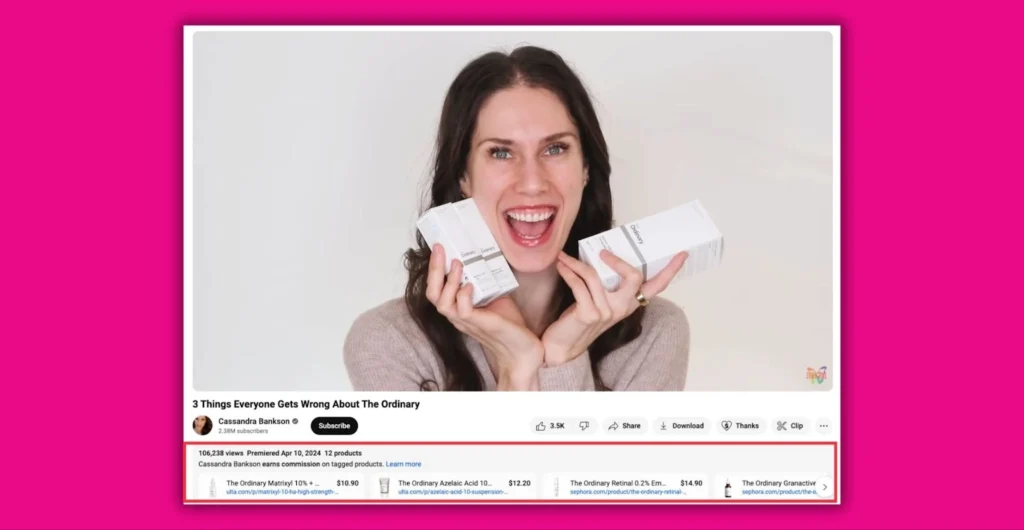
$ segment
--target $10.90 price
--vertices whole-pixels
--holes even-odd
[[[355,479],[351,479],[347,480],[337,480],[336,486],[341,487],[355,487],[359,486],[359,480]]]

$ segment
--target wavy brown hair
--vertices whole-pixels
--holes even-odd
[[[509,53],[491,52],[478,57],[462,69],[449,88],[443,106],[438,130],[432,181],[427,209],[461,200],[460,180],[464,175],[479,112],[485,101],[497,91],[518,86],[544,88],[558,96],[567,109],[579,132],[583,158],[589,169],[589,180],[583,191],[580,208],[563,250],[571,256],[578,258],[578,240],[613,228],[612,200],[609,182],[611,171],[607,146],[587,90],[577,76],[558,54],[538,47],[523,46]],[[405,296],[407,308],[433,347],[445,369],[445,381],[423,381],[420,387],[425,390],[483,390],[482,377],[466,346],[462,335],[425,296],[430,249],[423,237],[417,233],[417,247],[409,249],[404,256],[409,276]],[[640,333],[644,310],[640,309],[602,334],[589,348],[596,389],[608,390],[599,375],[599,363],[612,351],[636,338]],[[565,281],[560,281],[550,309],[558,316],[576,301]]]
[[[203,428],[200,434],[205,435],[209,434],[212,430],[213,421],[206,415],[196,417],[193,421],[192,424],[193,431],[195,428],[197,423],[200,418],[205,418],[205,423]]]

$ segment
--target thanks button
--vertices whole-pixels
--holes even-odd
[[[741,417],[737,418],[727,418],[719,421],[717,426],[719,431],[724,434],[735,434],[739,435],[760,433],[765,431],[765,422],[758,418]]]

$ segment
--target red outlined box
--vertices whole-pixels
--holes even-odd
[[[658,441],[654,442],[640,441],[612,441],[590,442],[544,441],[501,442],[487,441],[417,442],[400,441],[378,442],[347,441],[343,442],[234,442],[212,441],[208,442],[183,442],[182,465],[182,497],[185,503],[200,504],[838,504],[839,494],[838,457],[838,442],[820,441]],[[196,446],[241,445],[365,446],[382,445],[493,445],[497,446],[516,445],[633,445],[637,446],[668,445],[774,445],[833,446],[833,483],[835,491],[831,499],[703,499],[520,499],[363,499],[311,499],[307,500],[291,499],[188,499],[186,486],[187,464],[187,450],[189,445]]]

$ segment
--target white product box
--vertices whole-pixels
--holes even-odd
[[[418,230],[422,234],[428,245],[440,244],[444,249],[446,257],[445,272],[450,272],[452,259],[459,259],[463,265],[462,284],[473,283],[472,302],[474,306],[480,306],[493,299],[499,291],[499,287],[491,271],[477,247],[463,226],[460,216],[451,203],[428,210],[416,223]]]
[[[514,291],[519,285],[512,270],[500,249],[474,201],[470,198],[453,204],[454,209],[458,212],[463,225],[473,243],[477,246],[480,252],[491,271],[498,285],[498,291],[487,303]]]
[[[580,259],[594,268],[600,277],[604,288],[614,292],[620,285],[621,277],[599,257],[600,250],[606,249],[644,273],[644,281],[651,279],[664,269],[675,255],[686,250],[690,253],[683,268],[674,279],[697,274],[721,263],[724,249],[724,238],[700,202],[695,200],[674,208],[584,239],[579,242]]]

